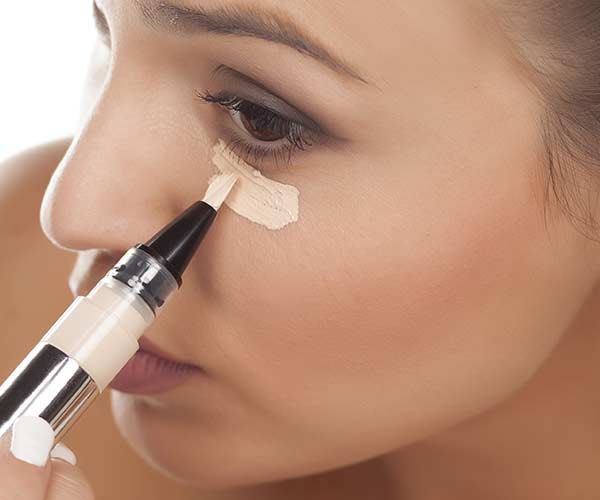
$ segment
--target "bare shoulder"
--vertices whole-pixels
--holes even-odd
[[[0,195],[0,203],[14,195],[16,189],[31,189],[34,185],[40,188],[46,185],[52,173],[66,152],[70,143],[70,139],[62,139],[32,147],[0,161]]]
[[[65,139],[33,147],[0,162],[0,228],[3,242],[19,235],[24,232],[35,231],[38,226],[39,210],[44,191],[53,172],[67,150],[70,141]]]
[[[63,140],[37,147],[14,156],[0,163],[0,277],[4,285],[0,290],[0,314],[5,328],[0,338],[0,375],[6,375],[5,367],[12,365],[35,341],[49,324],[61,312],[71,299],[68,287],[68,277],[75,260],[75,254],[56,248],[44,235],[39,220],[39,212],[44,192],[52,173],[60,161],[68,146],[68,140]]]

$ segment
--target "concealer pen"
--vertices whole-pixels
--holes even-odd
[[[147,241],[128,250],[116,264],[87,295],[77,297],[5,381],[0,387],[0,436],[9,431],[14,421],[22,415],[40,416],[53,427],[56,441],[60,440],[83,412],[108,385],[139,348],[138,340],[155,319],[173,292],[181,286],[183,273],[215,218],[218,210],[237,181],[236,174],[223,175],[211,184],[202,201],[196,202]]]

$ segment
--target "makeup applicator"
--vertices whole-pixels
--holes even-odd
[[[5,381],[0,387],[0,436],[9,431],[14,421],[22,415],[39,416],[51,424],[57,442],[89,405],[107,386],[139,348],[138,340],[155,319],[167,300],[182,284],[182,275],[216,217],[218,211],[238,179],[235,173],[221,176],[211,183],[203,199],[193,204],[146,242],[131,247],[87,295],[77,297]]]

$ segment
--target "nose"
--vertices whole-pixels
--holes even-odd
[[[108,249],[123,251],[135,244],[146,240],[185,208],[202,196],[211,172],[208,166],[208,143],[200,125],[190,110],[189,93],[180,92],[172,86],[130,74],[120,79],[116,73],[106,83],[94,109],[71,144],[65,156],[55,171],[47,188],[41,206],[40,219],[43,231],[55,245],[69,250]]]

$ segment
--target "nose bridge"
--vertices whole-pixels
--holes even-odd
[[[170,89],[166,86],[157,85],[153,87],[146,79],[146,86],[126,78],[119,78],[114,71],[111,80],[106,82],[93,110],[56,170],[46,191],[41,210],[42,227],[49,238],[59,246],[71,249],[105,248],[124,249],[150,236],[167,221],[180,211],[181,206],[193,201],[186,192],[205,177],[200,170],[190,171],[188,162],[178,160],[179,152],[188,150],[195,145],[181,141],[184,135],[178,134],[175,117],[178,112],[168,106]]]

